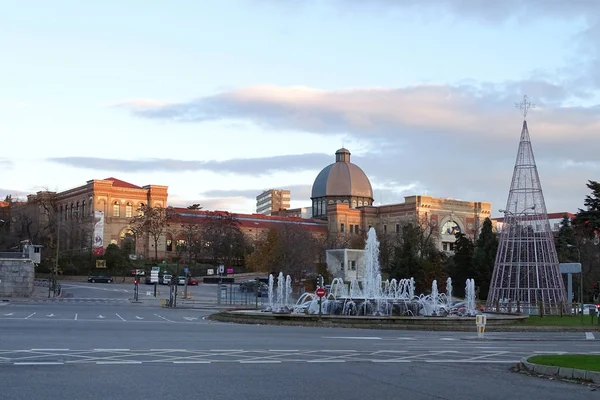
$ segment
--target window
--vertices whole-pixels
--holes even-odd
[[[143,216],[144,214],[143,208],[145,207],[144,203],[140,203],[139,207],[138,208],[138,214],[139,216]]]
[[[461,228],[459,226],[455,221],[451,220],[445,222],[442,227],[441,230],[441,234],[452,235],[454,235],[461,232]]]
[[[120,217],[120,205],[118,201],[115,201],[113,204],[113,217]]]
[[[395,231],[396,233],[400,233],[400,224],[396,224],[395,227]]]
[[[86,203],[84,199],[82,202],[82,209],[81,214],[84,218],[86,215]]]
[[[387,226],[385,223],[383,226],[383,232],[384,234],[387,233]]]
[[[70,219],[73,219],[74,211],[74,205],[75,204],[71,203],[70,214]]]
[[[132,218],[133,216],[133,207],[131,203],[129,202],[128,202],[125,207],[125,217],[128,218]]]
[[[354,271],[355,269],[356,271],[356,261],[351,261],[350,264],[351,264],[350,269]]]
[[[80,210],[80,205],[79,200],[76,204],[75,215],[76,213],[76,218],[79,218],[80,216],[79,212]]]
[[[343,233],[345,232],[345,224],[343,223],[341,223],[340,228],[340,232]]]
[[[354,232],[354,226],[355,225],[351,224],[349,226],[349,232],[352,233]]]

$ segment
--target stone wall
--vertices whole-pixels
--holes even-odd
[[[32,294],[34,289],[35,269],[34,271],[35,265],[31,259],[14,259],[0,258],[0,297],[30,297]]]

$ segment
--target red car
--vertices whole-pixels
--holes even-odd
[[[188,280],[188,286],[195,286],[199,284],[199,280],[197,279],[195,279],[191,277],[189,277]]]

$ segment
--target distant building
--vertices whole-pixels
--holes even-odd
[[[575,217],[575,214],[567,212],[557,212],[553,213],[549,213],[547,214],[550,225],[551,230],[556,233],[560,230],[560,225],[565,215],[568,216],[571,221],[572,222]],[[497,231],[499,232],[502,230],[504,223],[504,217],[499,217],[497,218],[493,218],[492,221],[495,225]]]
[[[286,209],[282,209],[277,211],[273,211],[271,215],[273,216],[290,217],[294,217],[306,219],[312,219],[312,207],[301,207],[303,208]]]
[[[256,214],[271,215],[274,211],[278,211],[282,209],[289,209],[290,207],[291,194],[290,190],[276,189],[270,189],[263,192],[256,197]]]

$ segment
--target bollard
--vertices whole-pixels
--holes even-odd
[[[519,313],[520,315],[521,311],[520,304],[520,300],[517,300],[517,313]]]

